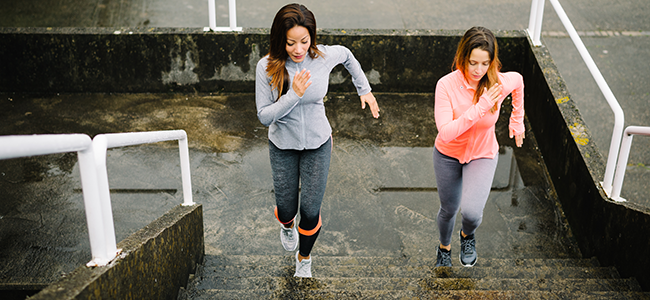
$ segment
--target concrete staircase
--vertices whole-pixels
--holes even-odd
[[[435,268],[435,258],[415,258],[332,256],[313,256],[312,279],[293,278],[295,264],[291,255],[281,256],[207,255],[203,265],[189,283],[187,290],[181,292],[179,299],[377,299],[598,299],[649,299],[650,295],[643,292],[635,279],[621,279],[614,267],[601,267],[596,259],[500,259],[480,258],[475,267],[469,268],[460,266]],[[456,257],[455,265],[459,265]]]
[[[555,198],[531,135],[522,149],[502,148],[494,182],[484,213],[483,223],[477,232],[478,263],[472,268],[462,267],[458,260],[458,230],[452,237],[452,255],[454,267],[435,268],[435,249],[438,237],[435,219],[439,203],[432,174],[431,149],[418,147],[378,147],[338,137],[323,208],[323,229],[312,253],[314,279],[293,278],[295,268],[294,253],[283,251],[279,239],[279,226],[272,213],[274,205],[272,191],[259,188],[272,186],[268,172],[265,143],[237,158],[238,164],[227,162],[228,156],[206,156],[193,175],[206,181],[201,185],[223,187],[202,190],[196,197],[204,197],[205,253],[204,262],[179,294],[179,299],[506,299],[650,299],[634,278],[622,278],[614,267],[602,267],[596,259],[584,259]],[[220,183],[243,183],[234,188]],[[456,230],[462,225],[457,217]]]

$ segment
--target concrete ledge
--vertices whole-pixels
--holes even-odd
[[[588,257],[596,256],[603,266],[615,266],[622,277],[635,277],[645,291],[650,290],[650,275],[647,271],[650,259],[645,253],[650,253],[650,209],[631,203],[618,203],[608,199],[600,184],[604,176],[605,160],[600,154],[587,127],[569,93],[546,47],[529,47],[524,75],[526,83],[526,114],[539,145],[547,169],[572,230],[580,246],[583,256]]]
[[[249,92],[254,91],[255,67],[258,60],[268,53],[268,29],[246,28],[242,33],[224,32],[206,32],[193,28],[123,28],[0,28],[0,43],[11,46],[0,48],[0,74],[12,74],[0,78],[0,92],[130,92]],[[450,71],[456,46],[464,31],[452,30],[319,30],[318,44],[340,44],[350,48],[363,67],[375,92],[434,92],[436,80]],[[522,69],[520,54],[524,52],[526,37],[523,31],[497,31],[505,70]],[[342,66],[337,66],[330,77],[330,91],[347,92],[355,91],[349,75]]]
[[[161,217],[118,244],[118,248],[122,248],[122,254],[108,266],[92,268],[80,267],[61,280],[52,284],[30,299],[176,299],[180,288],[186,286],[190,274],[194,273],[197,265],[203,262],[204,252],[202,205],[184,207],[179,205]]]

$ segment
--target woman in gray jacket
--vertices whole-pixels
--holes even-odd
[[[279,10],[275,17],[271,28],[269,53],[258,62],[256,69],[256,97],[257,115],[262,124],[269,127],[269,148],[276,202],[275,214],[281,225],[281,242],[286,251],[294,251],[300,243],[296,256],[296,277],[311,277],[311,260],[310,253],[321,228],[320,209],[326,186],[332,147],[331,128],[326,116],[323,99],[328,90],[329,74],[336,65],[343,64],[350,74],[361,101],[362,110],[368,104],[374,118],[379,118],[379,109],[368,82],[359,63],[348,49],[342,46],[325,46],[316,44],[316,22],[313,13],[304,6],[297,4],[288,4]],[[294,222],[300,206],[300,218],[298,226]]]

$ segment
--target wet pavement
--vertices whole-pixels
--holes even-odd
[[[36,126],[50,133],[78,131],[94,135],[98,133],[185,128],[189,137],[194,201],[203,204],[206,254],[283,255],[284,251],[278,244],[278,224],[273,215],[274,201],[266,129],[256,120],[253,94],[182,95],[178,94],[69,94],[42,96],[20,96],[12,101],[0,102],[0,115],[7,125],[0,129],[0,134],[27,132]],[[378,121],[360,108],[358,96],[350,94],[329,94],[326,103],[328,115],[334,129],[334,147],[327,190],[323,204],[323,230],[314,249],[313,255],[407,257],[433,257],[437,238],[435,219],[438,206],[432,159],[432,147],[435,134],[432,94],[379,94],[382,114]],[[1,161],[0,198],[14,201],[2,206],[0,223],[2,246],[0,253],[0,282],[48,283],[91,260],[77,165],[74,153]],[[483,222],[477,234],[479,252],[486,258],[577,258],[580,254],[549,186],[533,135],[530,131],[523,148],[514,148],[510,140],[501,141],[499,164]],[[109,149],[107,163],[118,242],[182,202],[179,160],[175,142]],[[500,137],[506,137],[505,121],[496,129]]]

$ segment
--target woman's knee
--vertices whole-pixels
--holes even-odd
[[[482,211],[466,211],[468,212],[463,212],[461,213],[463,220],[464,223],[469,224],[473,224],[477,226],[481,223],[482,219]]]
[[[301,220],[299,225],[298,228],[299,233],[306,236],[311,236],[317,233],[320,228],[321,228],[322,224],[322,219],[319,213],[315,218],[307,218],[302,215],[301,216]]]

